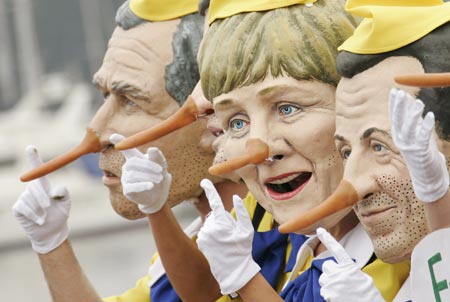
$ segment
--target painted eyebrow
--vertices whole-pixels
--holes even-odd
[[[219,101],[213,106],[219,109],[223,109],[231,106],[234,104],[234,100],[230,99],[224,99]]]
[[[117,82],[113,82],[111,86],[111,90],[118,94],[124,94],[129,95],[135,98],[146,100],[148,99],[148,96],[142,92],[142,90],[126,82],[122,81],[115,81]]]
[[[289,86],[285,85],[282,86],[278,85],[277,86],[269,87],[262,90],[257,93],[257,96],[265,96],[278,93],[285,91],[286,91],[287,88],[289,88]]]
[[[335,140],[346,142],[349,141],[342,136],[337,134],[334,136]]]
[[[391,138],[391,134],[388,132],[384,130],[374,127],[366,129],[360,138],[360,140],[364,140],[368,138],[374,133],[378,133],[389,138]]]

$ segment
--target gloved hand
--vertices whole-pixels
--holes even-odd
[[[213,275],[219,284],[222,295],[231,294],[239,290],[253,278],[261,269],[252,258],[252,243],[254,230],[250,219],[246,209],[241,199],[236,195],[233,196],[233,203],[237,218],[237,221],[225,210],[220,197],[211,181],[207,179],[202,179],[201,184],[209,201],[212,211],[208,216],[198,235],[197,244],[199,248],[208,260]]]
[[[121,179],[124,195],[130,200],[138,204],[140,211],[146,214],[151,214],[159,211],[163,206],[167,200],[172,178],[171,174],[167,172],[167,164],[164,156],[158,148],[152,147],[147,150],[147,154],[143,154],[135,148],[127,150],[121,151],[126,159],[125,163],[122,167],[122,174]],[[114,144],[116,144],[125,138],[118,134],[113,134],[109,140]]]
[[[361,271],[360,269],[347,253],[343,247],[323,228],[318,228],[316,232],[319,238],[337,262],[330,260],[324,262],[322,269],[322,274],[319,278],[319,283],[321,286],[320,292],[322,297],[329,302],[377,302],[384,301],[380,293],[373,283],[373,279],[368,275]]]
[[[422,202],[433,202],[438,200],[446,193],[449,188],[449,175],[447,169],[446,160],[443,154],[439,152],[433,133],[434,125],[434,113],[428,112],[422,120],[424,105],[420,100],[416,100],[403,91],[393,88],[390,95],[390,115],[392,127],[392,135],[394,143],[399,149],[406,161],[412,181],[415,194]]]
[[[30,241],[34,250],[38,253],[45,254],[51,251],[60,245],[69,236],[69,228],[67,224],[67,220],[70,212],[71,202],[69,194],[66,188],[62,186],[58,186],[52,187],[49,182],[44,176],[40,178],[32,181],[28,184],[26,189],[20,196],[12,208],[13,213],[16,219],[21,225]],[[42,162],[35,147],[30,145],[26,149],[26,154],[33,167],[41,166]]]

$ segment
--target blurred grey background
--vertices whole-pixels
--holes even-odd
[[[101,64],[108,40],[115,26],[114,20],[115,12],[123,0],[0,0],[0,289],[3,301],[19,302],[32,301],[51,301],[37,258],[18,223],[12,218],[11,207],[25,187],[18,177],[29,168],[24,156],[25,145],[35,144],[43,159],[47,160],[75,146],[82,138],[89,121],[103,100],[100,93],[96,91],[91,83],[91,77]],[[69,222],[73,247],[83,268],[102,297],[117,294],[134,286],[136,280],[147,273],[149,260],[155,249],[149,228],[145,219],[131,222],[120,218],[109,205],[107,189],[102,185],[100,172],[97,168],[97,155],[84,157],[48,177],[52,183],[66,185],[71,193],[72,207]],[[194,219],[195,211],[191,206],[182,204],[175,209],[175,213],[184,226]]]

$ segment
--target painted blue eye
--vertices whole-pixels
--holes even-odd
[[[230,122],[230,128],[232,128],[234,130],[240,130],[246,126],[247,124],[247,122],[243,120],[239,119],[235,119]]]
[[[128,99],[126,101],[126,105],[132,107],[137,107],[137,104],[134,102]]]
[[[281,115],[286,116],[290,115],[295,112],[298,111],[298,108],[292,105],[282,105],[278,108],[280,116]]]
[[[385,148],[387,147],[382,146],[384,145],[379,144],[375,144],[373,147],[373,150],[377,152],[380,152],[388,150]]]
[[[345,150],[344,152],[343,150],[342,156],[344,160],[349,158],[350,154],[351,154],[351,150]]]

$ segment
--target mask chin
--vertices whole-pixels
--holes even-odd
[[[140,212],[138,205],[128,200],[124,195],[113,192],[110,192],[110,201],[111,205],[116,213],[123,218],[129,220],[135,220],[146,217],[144,213]]]

